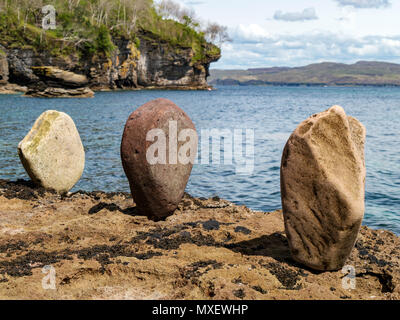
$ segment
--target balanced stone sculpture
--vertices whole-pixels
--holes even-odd
[[[139,108],[128,117],[121,144],[121,155],[123,167],[130,184],[132,196],[140,213],[144,214],[155,220],[166,218],[176,210],[183,197],[185,189],[189,179],[197,152],[198,139],[195,127],[190,118],[177,106],[172,102],[166,99],[158,99],[147,103]]]
[[[323,271],[337,270],[343,267],[354,246],[364,214],[365,181],[366,173],[364,155],[364,146],[366,131],[363,125],[356,119],[346,115],[344,110],[340,106],[335,106],[326,111],[311,117],[300,124],[291,136],[284,149],[281,166],[281,193],[286,233],[293,258],[302,264],[314,269]]]
[[[54,190],[61,194],[67,193],[78,182],[82,175],[85,164],[85,152],[77,129],[71,117],[64,113],[52,110],[45,112],[37,119],[32,128],[25,138],[19,143],[18,150],[20,159],[25,169],[32,180],[36,184],[45,188]]]

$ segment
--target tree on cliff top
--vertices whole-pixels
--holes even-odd
[[[157,13],[161,16],[166,19],[171,19],[181,23],[190,27],[198,31],[203,33],[207,40],[220,46],[226,42],[231,42],[232,40],[229,36],[226,26],[219,25],[218,23],[212,22],[205,23],[200,20],[196,15],[193,9],[186,8],[173,0],[161,0],[156,6]]]

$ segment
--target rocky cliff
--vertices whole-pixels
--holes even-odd
[[[204,44],[202,50],[204,54],[200,59],[196,59],[194,49],[190,47],[184,47],[161,40],[151,33],[143,32],[138,35],[139,41],[135,42],[122,38],[112,38],[115,49],[108,55],[94,55],[90,57],[80,56],[76,54],[64,55],[54,55],[48,51],[39,51],[32,48],[16,48],[6,44],[0,45],[0,85],[4,90],[12,84],[28,88],[28,92],[34,93],[43,92],[49,88],[58,88],[69,90],[81,89],[87,87],[93,90],[133,89],[150,88],[175,89],[208,89],[207,79],[210,64],[220,58],[220,51],[210,44]],[[16,90],[25,90],[20,88]]]

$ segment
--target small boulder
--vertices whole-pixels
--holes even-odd
[[[80,88],[84,87],[89,83],[88,78],[84,75],[74,73],[70,71],[63,70],[52,66],[43,66],[39,67],[32,67],[33,73],[46,83],[46,85],[50,87],[73,88]]]
[[[121,156],[124,169],[130,184],[132,195],[139,211],[150,218],[161,219],[173,214],[182,198],[197,154],[197,147],[198,139],[195,127],[190,118],[178,107],[172,102],[166,99],[157,99],[143,105],[130,115],[125,127],[121,145]],[[186,160],[181,162],[182,150],[186,154],[182,155]],[[187,138],[185,133],[192,133],[191,138]]]
[[[85,152],[77,129],[71,117],[64,113],[51,110],[43,113],[36,121],[30,132],[27,135],[18,145],[18,150],[21,161],[30,178],[37,184],[45,188],[54,190],[61,194],[67,193],[80,179],[84,169],[85,161]]]
[[[286,232],[293,258],[297,261],[311,268],[322,271],[337,270],[343,267],[355,243],[364,214],[365,181],[366,173],[364,155],[364,145],[366,134],[364,126],[356,119],[346,115],[344,110],[340,106],[335,106],[326,111],[311,117],[300,124],[289,139],[283,153],[281,168],[281,192]]]

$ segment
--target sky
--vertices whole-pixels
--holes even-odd
[[[229,34],[233,42],[222,45],[222,57],[219,62],[211,64],[213,69],[244,69],[262,67],[285,66],[298,66],[327,61],[333,62],[352,63],[362,60],[373,60],[400,63],[400,0],[240,0],[176,0],[183,5],[194,9],[198,17],[205,22],[210,21],[217,22],[228,27]]]

